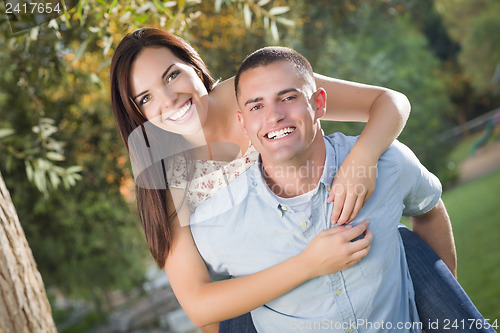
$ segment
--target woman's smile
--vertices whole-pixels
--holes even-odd
[[[183,104],[178,110],[177,112],[167,118],[162,118],[163,122],[170,121],[176,122],[177,124],[181,124],[187,121],[192,117],[194,109],[192,106],[193,105],[192,98],[191,98]]]

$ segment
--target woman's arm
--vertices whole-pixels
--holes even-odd
[[[334,205],[331,218],[332,223],[342,224],[350,221],[355,218],[361,208],[368,200],[375,189],[376,177],[376,168],[378,160],[383,153],[399,135],[407,121],[410,111],[410,104],[406,96],[398,92],[385,88],[335,79],[315,74],[317,86],[325,89],[327,93],[327,109],[323,120],[350,121],[362,121],[367,123],[357,142],[338,170],[333,183],[328,202],[334,201]]]
[[[316,236],[302,253],[268,269],[246,276],[222,281],[212,282],[210,278],[206,267],[194,243],[189,227],[181,227],[178,221],[172,229],[173,234],[171,250],[166,261],[165,269],[174,292],[184,310],[197,326],[204,326],[244,314],[282,295],[308,280],[314,277],[342,270],[355,264],[369,252],[373,235],[367,230],[368,222],[362,223],[355,227],[345,226],[327,229]],[[353,242],[351,240],[364,233],[365,238]]]
[[[327,108],[326,113],[321,120],[344,121],[352,121],[367,122],[359,140],[361,148],[358,148],[366,155],[377,161],[381,154],[386,150],[402,131],[410,113],[410,104],[406,96],[398,92],[386,88],[336,79],[317,74],[315,76],[317,86],[325,89],[327,93]]]

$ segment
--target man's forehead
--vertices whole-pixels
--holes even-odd
[[[293,63],[281,62],[283,64],[274,63],[253,68],[242,73],[240,77],[239,90],[242,95],[256,95],[264,92],[268,94],[272,93],[277,95],[284,90],[294,89],[298,91],[304,91],[306,80],[298,72]]]

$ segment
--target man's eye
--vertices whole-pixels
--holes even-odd
[[[257,106],[252,106],[254,107],[250,108],[250,111],[255,111],[261,108],[263,106],[259,105],[255,105]]]
[[[146,95],[141,99],[139,104],[142,105],[143,105],[148,102],[151,98],[151,96],[150,95]]]
[[[293,96],[288,96],[283,99],[283,101],[290,101],[296,99],[296,96],[295,96],[291,95]]]
[[[180,73],[180,71],[176,71],[172,72],[169,76],[168,74],[167,81],[168,82],[169,82],[175,79]]]

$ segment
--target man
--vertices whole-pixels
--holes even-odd
[[[267,268],[301,252],[317,233],[332,227],[329,222],[332,205],[325,202],[335,173],[357,139],[337,134],[323,138],[319,121],[325,110],[326,93],[321,89],[316,89],[309,63],[295,51],[283,48],[265,48],[255,52],[244,61],[239,70],[235,81],[237,97],[241,111],[238,115],[242,128],[262,158],[241,177],[199,207],[191,218],[191,229],[199,251],[206,263],[213,278],[217,279],[247,275]],[[413,220],[414,227],[447,263],[451,270],[455,269],[455,255],[450,223],[440,196],[441,188],[439,181],[421,165],[411,151],[400,143],[396,143],[380,158],[377,169],[377,187],[371,198],[352,222],[354,226],[369,217],[371,231],[374,235],[371,252],[358,264],[342,271],[312,279],[281,297],[254,310],[252,316],[257,330],[264,332],[314,331],[363,332],[395,331],[400,332],[420,332],[422,327],[416,309],[411,282],[398,226],[402,214],[416,216]],[[352,172],[373,172],[373,170],[352,170]],[[446,235],[445,239],[434,237],[435,234]]]

